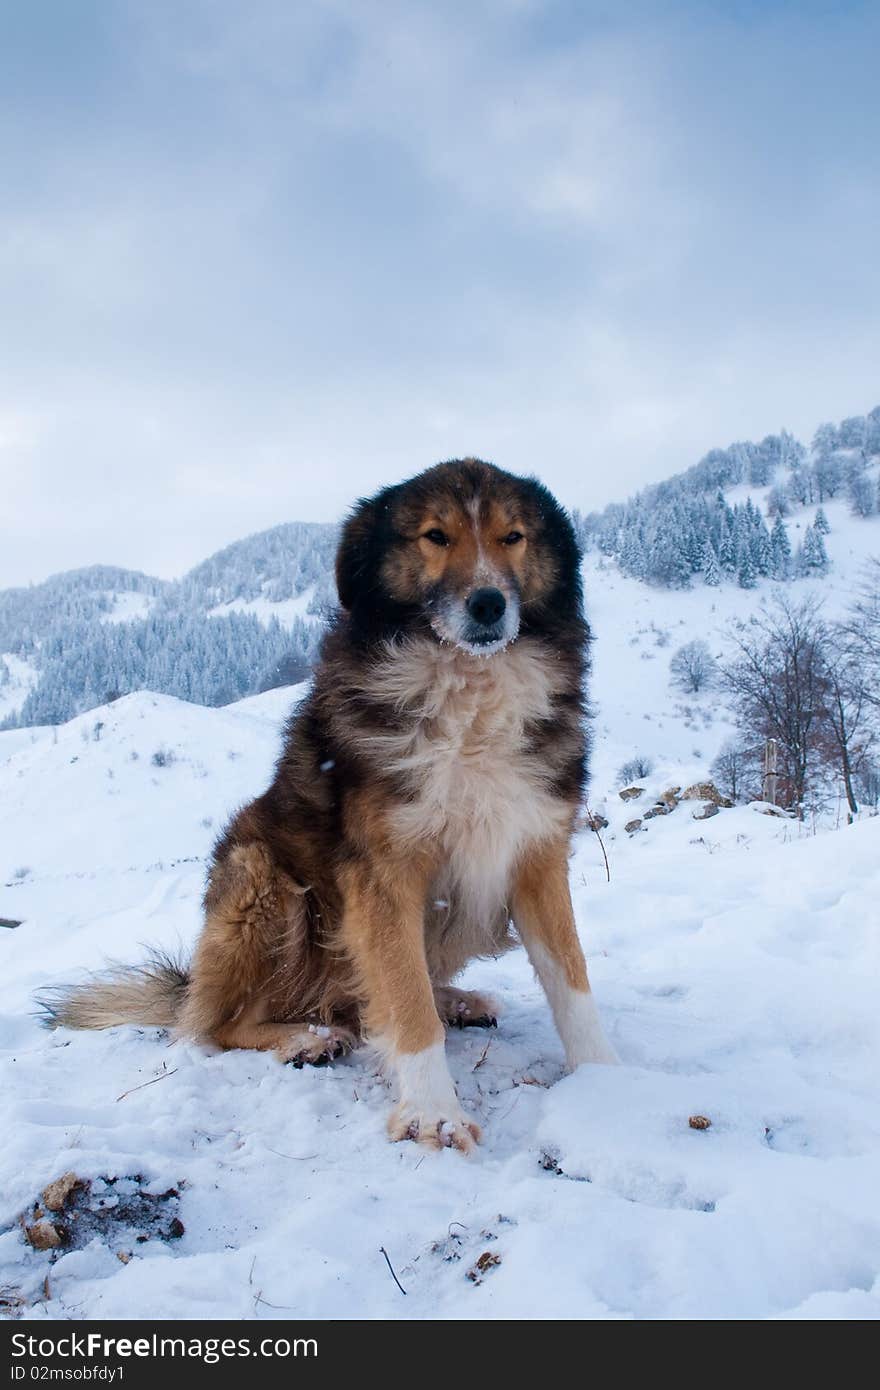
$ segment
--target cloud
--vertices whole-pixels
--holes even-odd
[[[661,5],[469,4],[205,4],[124,5],[46,22],[22,6],[5,46],[0,147],[9,193],[0,209],[0,463],[6,519],[0,583],[22,582],[68,565],[105,560],[173,574],[240,534],[287,518],[335,516],[358,494],[445,456],[476,451],[518,471],[539,471],[572,505],[595,506],[693,461],[710,446],[787,425],[801,432],[876,403],[878,265],[872,242],[879,209],[871,55],[880,36],[873,7]]]

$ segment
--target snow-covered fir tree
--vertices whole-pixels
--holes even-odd
[[[811,525],[806,528],[801,545],[798,551],[796,566],[798,573],[805,577],[819,576],[825,574],[829,567],[829,561],[822,534]]]
[[[710,587],[718,587],[722,581],[722,574],[717,555],[711,541],[705,541],[701,565],[704,584]]]
[[[787,529],[781,516],[777,515],[771,534],[771,549],[770,574],[776,580],[785,580],[789,577],[791,569],[792,551]]]
[[[880,410],[879,406],[866,416],[853,417],[840,426],[824,425],[817,430],[809,451],[785,430],[758,443],[738,442],[725,449],[711,449],[697,465],[660,484],[645,489],[626,502],[578,518],[581,543],[617,560],[625,572],[650,583],[672,587],[686,587],[697,573],[705,572],[706,542],[712,545],[723,582],[740,582],[743,568],[750,583],[749,567],[742,564],[743,540],[747,538],[755,580],[772,575],[776,578],[789,567],[780,532],[774,549],[764,516],[752,497],[731,506],[725,491],[738,486],[767,487],[766,510],[771,518],[794,516],[803,508],[840,496],[848,487],[853,505],[864,515],[872,515],[878,509],[878,488],[872,471],[880,450]]]
[[[737,577],[739,586],[744,589],[751,589],[755,587],[757,582],[757,575],[750,548],[745,540],[740,547],[737,566]]]

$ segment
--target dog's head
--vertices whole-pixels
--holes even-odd
[[[534,479],[518,478],[479,460],[467,459],[440,464],[359,504],[344,528],[335,566],[340,600],[364,633],[424,630],[471,653],[489,656],[515,640],[522,628],[535,631],[580,615],[579,553],[569,518],[548,491]]]

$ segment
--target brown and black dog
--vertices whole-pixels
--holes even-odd
[[[205,923],[188,970],[158,957],[139,968],[112,972],[60,994],[48,1007],[53,1022],[77,1028],[156,1023],[227,1048],[270,1049],[295,1064],[324,1061],[367,1039],[379,1045],[395,1071],[400,1095],[388,1127],[392,1137],[470,1150],[480,1131],[460,1107],[444,1054],[444,1024],[491,1024],[497,1008],[489,998],[456,989],[451,982],[472,958],[499,954],[521,938],[549,999],[569,1064],[615,1061],[597,1016],[571,908],[566,861],[587,767],[583,693],[590,633],[583,616],[578,547],[569,518],[545,487],[470,458],[438,465],[361,503],[345,525],[336,561],[341,608],[324,641],[312,688],[292,717],[269,790],[237,814],[214,850],[205,897]]]

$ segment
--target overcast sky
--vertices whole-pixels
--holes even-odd
[[[247,0],[2,0],[0,122],[0,584],[23,583],[98,560],[174,576],[226,542],[286,519],[333,519],[358,495],[449,456],[473,453],[542,477],[569,503],[589,510],[694,462],[710,447],[788,427],[807,437],[819,421],[863,412],[880,401],[880,292],[877,62],[880,8],[876,3],[590,3],[586,0]]]

